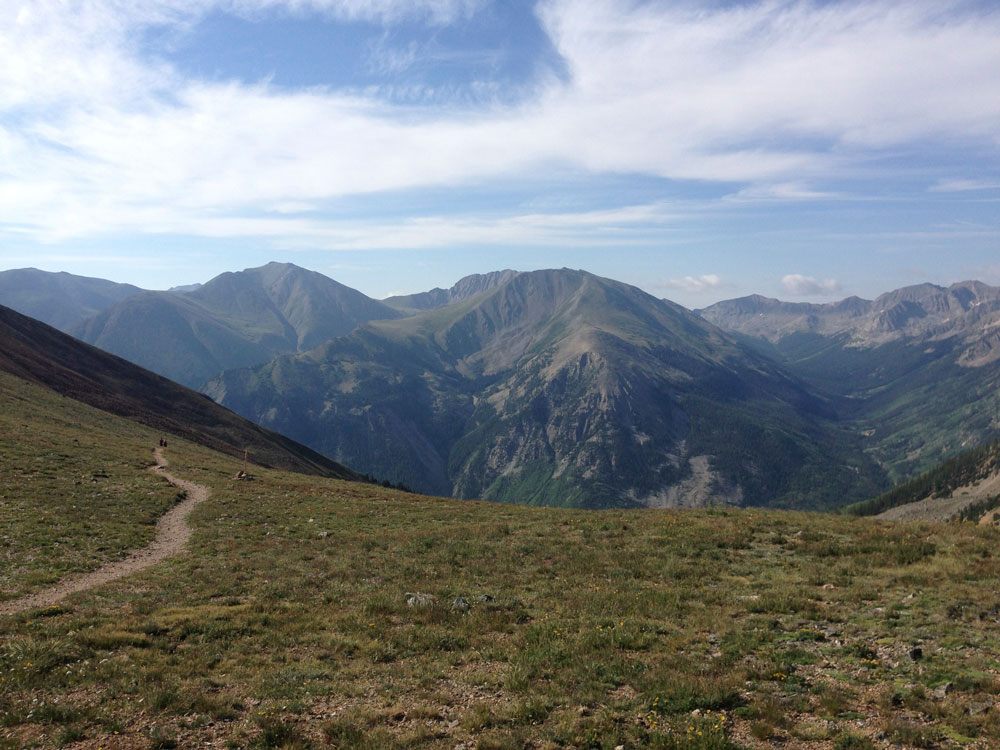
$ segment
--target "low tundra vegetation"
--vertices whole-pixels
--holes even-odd
[[[787,748],[996,747],[1000,742],[1000,636],[998,531],[969,524],[889,524],[851,517],[750,510],[581,512],[427,498],[375,487],[254,469],[255,481],[234,481],[238,466],[218,455],[173,439],[168,453],[174,474],[210,486],[213,495],[193,513],[194,536],[185,555],[46,609],[0,618],[0,747],[155,748],[654,748],[687,749]],[[137,502],[168,505],[171,489],[132,461]],[[96,531],[71,517],[60,527],[58,502],[82,503],[73,493],[51,499],[53,532],[71,539]],[[6,490],[5,500],[26,517],[43,502]],[[37,576],[60,576],[67,565],[55,558],[50,572],[41,558],[29,562]],[[59,472],[61,444],[31,470]],[[9,545],[19,566],[29,565],[24,551]]]

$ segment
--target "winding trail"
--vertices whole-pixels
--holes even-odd
[[[57,603],[67,596],[93,588],[152,566],[180,552],[191,536],[191,530],[185,520],[193,508],[208,498],[211,491],[205,486],[177,478],[164,469],[168,464],[161,448],[156,448],[153,453],[158,463],[149,469],[162,476],[175,486],[186,492],[186,498],[162,515],[156,525],[156,535],[149,545],[133,552],[125,559],[105,564],[96,570],[78,577],[65,579],[46,589],[20,598],[0,603],[0,615],[16,614],[29,609],[49,606]]]

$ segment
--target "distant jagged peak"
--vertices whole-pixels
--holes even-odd
[[[781,313],[793,315],[832,313],[846,313],[867,312],[873,302],[853,295],[842,300],[824,303],[794,302],[786,301],[757,294],[753,294],[744,297],[721,301],[703,309],[694,311],[698,314],[709,319],[714,315],[723,314],[738,314]]]
[[[821,304],[783,302],[757,295],[719,302],[697,313],[723,329],[778,342],[790,335],[804,332],[831,335],[848,334],[853,345],[867,347],[904,339],[937,339],[960,336],[976,339],[1000,323],[1000,289],[980,281],[969,280],[945,286],[929,283],[911,285],[882,294],[871,302],[854,296],[837,302]],[[965,360],[978,362],[993,354],[983,355],[981,345],[974,353],[970,350]]]

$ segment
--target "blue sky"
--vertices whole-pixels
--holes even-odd
[[[626,0],[25,0],[0,7],[0,269],[33,266],[164,288],[275,260],[298,263],[377,297],[449,285],[465,274],[507,268],[575,267],[623,280],[693,308],[754,292],[798,301],[868,296],[920,281],[1000,280],[1000,4],[989,2]]]

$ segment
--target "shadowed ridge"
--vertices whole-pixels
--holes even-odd
[[[44,386],[70,398],[230,455],[242,457],[244,448],[248,449],[255,463],[265,466],[335,478],[358,479],[355,472],[279,434],[256,425],[213,402],[210,398],[73,338],[45,324],[0,305],[0,368],[27,381]]]
[[[79,276],[65,272],[47,272],[32,268],[7,270],[0,272],[0,304],[53,326],[65,332],[69,332],[89,318],[129,297],[143,293],[142,289],[129,284],[123,284],[97,278]]]

